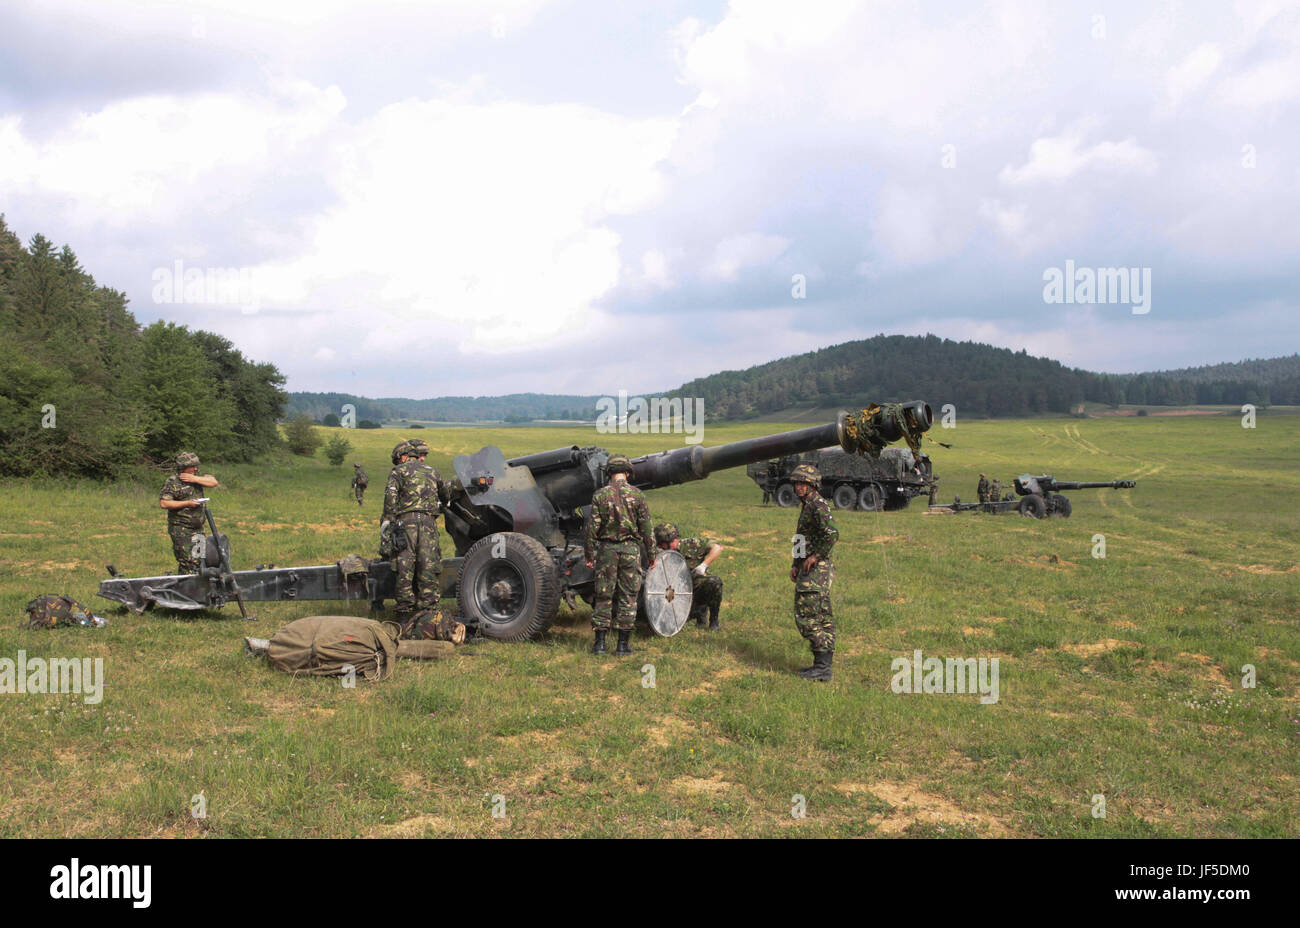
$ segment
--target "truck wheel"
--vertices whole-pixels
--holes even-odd
[[[561,596],[554,561],[545,546],[529,536],[511,531],[482,538],[469,548],[460,569],[457,599],[461,615],[469,622],[477,622],[484,636],[498,640],[519,641],[537,637],[555,621]]]
[[[778,506],[785,508],[789,508],[795,505],[797,501],[797,496],[791,483],[783,483],[777,489],[775,493],[775,500]]]
[[[1045,503],[1041,496],[1034,494],[1023,496],[1018,505],[1018,510],[1022,516],[1041,519],[1045,517],[1046,511]]]
[[[833,500],[837,508],[842,509],[850,509],[855,506],[857,498],[857,492],[853,486],[849,484],[841,484],[835,488],[833,495]]]
[[[1064,518],[1070,517],[1072,510],[1072,506],[1070,500],[1063,496],[1058,496],[1055,496],[1055,503],[1054,514]]]
[[[861,489],[858,494],[857,500],[859,508],[864,511],[880,511],[882,504],[882,498],[877,488],[873,485],[869,484]]]

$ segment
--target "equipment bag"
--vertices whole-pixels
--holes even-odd
[[[31,600],[26,606],[27,619],[26,628],[53,628],[59,626],[79,625],[90,627],[104,627],[106,623],[102,618],[93,615],[80,603],[68,596],[47,594]]]
[[[345,676],[351,670],[370,681],[381,680],[390,675],[397,655],[397,643],[400,630],[395,623],[383,623],[369,619],[351,616],[310,616],[296,620],[278,631],[270,640],[268,657],[271,666],[286,673],[325,676]]]

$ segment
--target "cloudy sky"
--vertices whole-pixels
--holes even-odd
[[[161,318],[222,333],[252,357],[277,363],[293,389],[412,396],[538,392],[653,392],[698,376],[882,332],[978,339],[1097,370],[1130,372],[1300,351],[1300,3],[1275,0],[1091,3],[606,0],[194,0],[28,0],[0,6],[0,213],[24,241],[37,232],[71,246],[100,282],[127,292],[142,323]],[[1045,302],[1045,272],[1073,267],[1150,269],[1150,306]],[[240,271],[242,283],[225,291],[185,290],[183,274]]]

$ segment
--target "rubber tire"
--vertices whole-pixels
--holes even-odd
[[[1044,501],[1040,496],[1034,494],[1030,494],[1021,498],[1017,508],[1022,517],[1032,517],[1040,519],[1044,518],[1046,514],[1046,507]]]
[[[851,484],[840,484],[835,488],[832,498],[837,509],[851,509],[855,507],[857,502],[857,492]]]
[[[467,551],[459,573],[457,600],[460,612],[467,624],[477,622],[484,637],[507,641],[521,641],[538,637],[555,622],[561,598],[560,584],[553,559],[545,547],[536,539],[519,533],[503,533],[505,553],[504,558],[493,558],[494,536],[487,536],[474,543]],[[504,618],[484,609],[486,591],[479,589],[481,581],[486,584],[485,572],[499,560],[507,563],[523,587],[521,601],[510,616]]]
[[[1069,518],[1072,512],[1072,506],[1069,499],[1063,496],[1056,495],[1055,500],[1055,506],[1052,514],[1064,518]]]
[[[875,485],[868,484],[859,491],[857,500],[858,508],[864,511],[878,511],[883,507],[883,502],[878,489]]]
[[[778,486],[773,497],[780,508],[790,508],[794,506],[798,500],[797,495],[794,490],[793,484],[787,482]]]

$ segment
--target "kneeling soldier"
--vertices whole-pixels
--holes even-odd
[[[697,626],[704,627],[706,613],[710,619],[709,630],[716,630],[720,628],[718,620],[724,582],[718,576],[708,573],[708,568],[724,549],[721,545],[703,538],[681,538],[677,526],[672,523],[663,523],[655,527],[655,541],[660,550],[677,550],[683,557],[692,573],[693,598],[692,603],[692,614]]]
[[[829,505],[818,491],[821,481],[820,470],[809,464],[802,464],[790,475],[796,494],[803,503],[797,526],[796,544],[789,578],[796,584],[794,602],[796,624],[802,636],[809,642],[814,658],[814,665],[799,672],[800,677],[820,681],[831,681],[835,634],[830,591],[835,575],[830,553],[839,535]]]
[[[638,597],[646,568],[652,566],[656,558],[648,506],[640,490],[627,484],[627,477],[633,467],[624,455],[610,456],[605,468],[610,483],[594,494],[585,533],[585,561],[595,572],[595,601],[591,619],[595,637],[592,651],[596,654],[606,654],[605,636],[612,623],[618,632],[617,656],[633,654],[628,641],[637,616]]]

